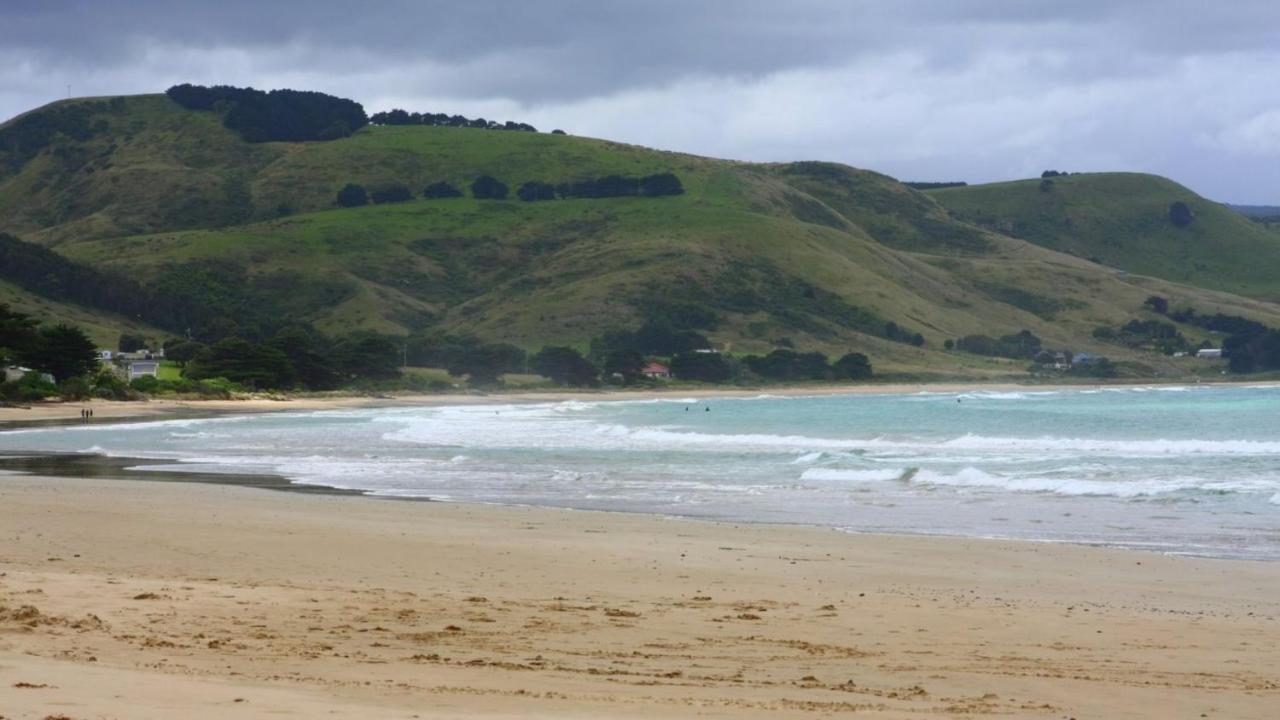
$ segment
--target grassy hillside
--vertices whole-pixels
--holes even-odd
[[[1226,258],[1201,270],[1193,253],[1191,274],[1219,280],[1186,285],[1117,271],[1084,258],[1091,254],[1053,245],[1051,233],[1033,245],[995,230],[1024,236],[1026,229],[975,217],[984,226],[955,219],[962,197],[917,192],[883,175],[829,163],[753,164],[722,161],[570,136],[421,126],[369,127],[342,141],[246,144],[207,113],[186,111],[162,96],[137,96],[92,106],[97,133],[79,140],[61,138],[23,163],[1,163],[0,229],[52,247],[67,257],[127,275],[153,288],[178,287],[216,262],[235,271],[267,313],[306,321],[334,334],[362,328],[402,334],[432,328],[513,342],[531,348],[554,342],[581,346],[605,329],[635,327],[655,307],[680,301],[712,310],[723,320],[709,334],[724,349],[759,352],[787,343],[837,354],[856,349],[870,355],[878,370],[972,377],[1022,371],[1026,364],[943,351],[944,340],[974,333],[998,335],[1030,329],[1051,345],[1143,362],[1155,374],[1187,371],[1175,362],[1100,343],[1091,331],[1139,316],[1141,304],[1153,292],[1206,312],[1223,311],[1280,326],[1280,307],[1205,288],[1251,291],[1277,281],[1253,270],[1236,283]],[[526,180],[567,181],[617,174],[636,176],[664,172],[679,175],[684,195],[545,201],[426,200],[338,209],[332,199],[345,183],[403,183],[416,190],[442,179],[464,188],[476,175],[491,174],[514,188]],[[1229,255],[1256,250],[1256,234],[1211,235],[1210,241]],[[1176,195],[1194,204],[1197,216],[1188,235],[1226,226],[1192,196]],[[887,339],[883,327],[891,321],[926,338],[923,348]],[[1095,227],[1134,210],[1121,201],[1096,205]],[[1054,187],[1064,203],[1084,186],[1089,177],[1071,176]]]
[[[1052,179],[1049,191],[1042,191],[1040,179],[933,190],[927,192],[958,219],[1113,268],[1215,290],[1222,290],[1273,301],[1280,299],[1280,239],[1262,226],[1223,205],[1202,198],[1186,188],[1162,177],[1129,173],[1076,174]],[[1184,201],[1194,213],[1194,220],[1184,228],[1170,221],[1170,204]]]
[[[77,305],[50,300],[33,294],[4,281],[0,281],[0,304],[5,304],[14,310],[37,318],[69,323],[81,327],[100,348],[115,349],[120,335],[125,332],[161,340],[168,335],[160,329],[117,315]]]

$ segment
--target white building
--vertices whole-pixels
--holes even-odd
[[[134,360],[128,364],[128,380],[131,381],[136,378],[145,376],[158,377],[158,370],[160,363],[156,360]]]
[[[1222,350],[1213,348],[1206,348],[1196,351],[1196,358],[1207,359],[1220,359],[1222,356]]]

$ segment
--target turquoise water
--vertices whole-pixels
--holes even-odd
[[[363,490],[373,495],[639,512],[739,521],[806,523],[864,532],[920,533],[1083,542],[1223,557],[1280,560],[1280,388],[1161,387],[1084,390],[700,399],[696,396],[649,401],[606,401],[355,410],[28,430],[0,433],[0,449],[93,452],[129,457],[178,459],[206,472],[276,472],[295,481]]]

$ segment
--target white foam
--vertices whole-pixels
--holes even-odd
[[[1129,498],[1151,497],[1190,491],[1212,493],[1254,492],[1275,487],[1275,482],[1267,479],[1250,480],[1246,479],[1217,481],[1191,477],[1169,477],[1157,479],[1110,480],[1025,474],[1009,475],[990,472],[974,467],[967,467],[953,473],[922,469],[910,478],[911,482],[919,485],[991,489],[1017,492],[1044,493],[1066,496],[1083,496]]]
[[[1272,504],[1280,505],[1280,492],[1278,492],[1269,498],[1268,502]]]
[[[903,477],[907,470],[889,468],[881,469],[844,470],[839,469],[813,468],[802,472],[801,479],[807,481],[827,481],[857,483],[894,481]]]

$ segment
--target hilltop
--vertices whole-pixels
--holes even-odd
[[[75,113],[86,130],[15,151],[0,141],[0,229],[88,267],[127,277],[164,303],[186,303],[198,323],[251,334],[270,320],[297,319],[334,335],[361,329],[401,335],[430,332],[467,333],[532,349],[554,343],[582,348],[603,331],[634,328],[653,316],[690,315],[719,348],[741,354],[789,346],[832,353],[864,351],[881,371],[955,377],[1005,376],[1025,370],[1026,362],[949,352],[945,341],[977,333],[996,337],[1029,329],[1049,346],[1094,351],[1139,364],[1138,372],[1176,374],[1198,369],[1098,339],[1092,331],[1144,316],[1143,301],[1154,293],[1203,312],[1222,312],[1280,326],[1273,257],[1280,259],[1280,242],[1226,208],[1206,204],[1172,182],[1141,176],[1073,176],[1056,180],[1051,199],[1042,198],[1036,181],[920,192],[882,174],[831,163],[755,164],[712,159],[569,135],[413,125],[363,127],[346,137],[322,141],[248,142],[212,113],[186,109],[162,94],[59,102],[26,115]],[[661,173],[678,176],[684,193],[666,197],[569,198],[541,201],[422,198],[424,186],[442,181],[465,190],[479,175],[493,176],[514,190],[525,182],[568,183],[612,176],[640,177]],[[347,183],[376,188],[402,184],[413,196],[405,202],[338,208],[334,198]],[[54,316],[87,319],[101,342],[138,319],[65,303],[45,307]],[[1196,211],[1190,229],[1165,230],[1156,219],[1137,221],[1174,199],[1185,199]],[[1060,210],[1079,232],[1040,221],[1043,204]],[[1142,248],[1106,239],[1114,228],[1132,226]],[[0,294],[28,307],[42,299],[2,285]],[[1184,250],[1143,261],[1165,238]],[[158,337],[182,332],[176,320],[147,330]],[[1122,190],[1102,182],[1137,182],[1132,203]],[[1211,335],[1188,325],[1184,331],[1197,342]],[[1212,243],[1216,252],[1200,253],[1196,242]],[[1087,197],[1090,215],[1074,209]]]
[[[1231,292],[1273,302],[1280,300],[1280,239],[1263,226],[1224,205],[1206,199],[1167,178],[1134,173],[1081,173],[1040,179],[928,190],[928,194],[958,219],[1111,268],[1208,289]],[[1177,220],[1171,216],[1171,207],[1180,203],[1190,214]]]

